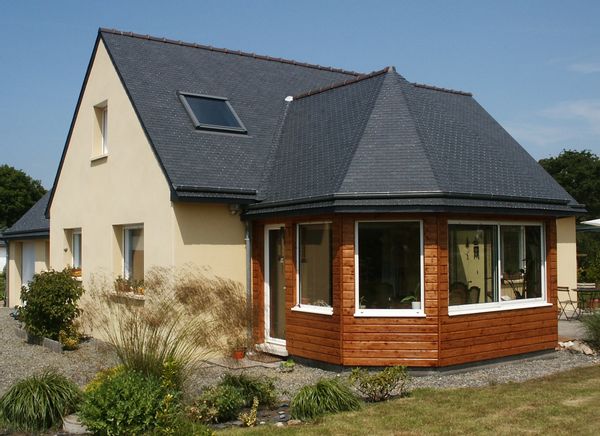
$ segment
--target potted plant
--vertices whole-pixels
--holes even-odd
[[[244,338],[240,337],[236,338],[229,342],[229,348],[231,356],[234,360],[242,360],[245,356],[247,340]]]
[[[414,295],[410,295],[405,297],[401,300],[401,303],[411,303],[411,307],[413,310],[417,310],[421,309],[421,302],[417,301],[417,297]]]

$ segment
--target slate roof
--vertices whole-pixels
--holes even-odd
[[[49,220],[45,215],[45,211],[47,207],[50,196],[50,192],[48,192],[39,200],[16,222],[10,228],[3,232],[2,238],[8,240],[12,239],[31,238],[47,238],[49,235]]]
[[[468,211],[570,215],[584,211],[490,115],[468,93],[410,83],[391,67],[368,75],[353,72],[111,30],[100,29],[99,38],[105,45],[169,183],[174,201],[204,201],[241,203],[247,205],[244,216],[311,211]],[[177,96],[177,91],[227,97],[247,129],[249,134],[225,134],[196,130]],[[296,96],[292,101],[286,101],[286,96]]]

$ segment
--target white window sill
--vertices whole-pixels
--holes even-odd
[[[487,303],[475,305],[478,307],[460,306],[454,306],[456,307],[449,306],[448,315],[451,316],[474,314],[522,309],[548,307],[553,305],[544,301],[536,300],[538,301],[526,302],[519,301],[518,303],[511,302],[511,303]]]
[[[94,162],[99,161],[105,159],[107,159],[108,155],[107,153],[105,154],[104,154],[93,156],[90,159],[91,162]]]
[[[283,357],[287,357],[289,355],[285,345],[276,344],[265,342],[265,343],[256,345],[255,348],[259,351]]]
[[[403,317],[422,318],[427,317],[423,310],[403,309],[360,309],[355,312],[354,317]]]
[[[329,316],[333,315],[333,307],[320,306],[306,305],[298,305],[291,308],[292,311],[317,314],[325,315],[329,315]]]

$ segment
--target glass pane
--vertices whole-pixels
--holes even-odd
[[[185,96],[187,101],[199,123],[203,124],[236,128],[241,128],[241,127],[225,100],[214,99],[201,97]]]
[[[126,245],[128,251],[126,254],[127,258],[126,267],[127,268],[126,273],[127,278],[136,281],[143,281],[144,275],[144,246],[143,229],[140,228],[136,229],[128,229],[126,233],[129,242]]]
[[[322,224],[308,224],[299,226],[299,270],[300,304],[331,307],[332,303],[331,249],[331,226],[327,223]]]
[[[74,233],[72,238],[73,260],[73,268],[81,268],[81,234],[79,233]]]
[[[458,305],[473,304],[498,301],[497,288],[497,276],[495,272],[497,243],[497,227],[492,225],[449,225],[449,306]]]
[[[269,240],[269,255],[268,259],[269,263],[269,300],[270,304],[269,311],[270,318],[269,333],[269,337],[274,338],[285,339],[285,292],[284,259],[284,233],[283,229],[269,230],[268,234]]]
[[[540,298],[542,294],[542,265],[541,226],[501,226],[502,252],[502,299],[507,300],[531,298]]]
[[[359,308],[364,309],[402,309],[419,308],[421,299],[420,222],[374,222],[358,224],[359,280]]]

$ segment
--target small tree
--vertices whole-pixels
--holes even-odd
[[[10,227],[45,194],[46,191],[39,180],[34,180],[24,172],[7,165],[0,165],[0,231],[5,228]]]
[[[26,331],[31,335],[42,336],[57,340],[61,332],[71,331],[74,321],[78,316],[80,311],[77,305],[79,299],[84,292],[79,281],[73,279],[69,268],[59,272],[53,270],[34,275],[33,279],[27,287],[23,286],[21,295],[24,305],[20,310],[20,318],[24,323]]]

